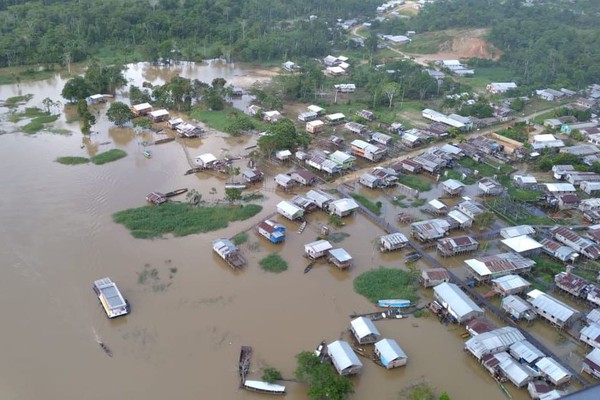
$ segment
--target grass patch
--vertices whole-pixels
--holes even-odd
[[[247,242],[248,238],[249,238],[248,233],[244,232],[241,232],[233,237],[232,240],[235,245],[238,246]]]
[[[215,231],[227,227],[230,221],[241,221],[253,217],[262,210],[261,206],[252,204],[239,207],[223,206],[203,206],[197,207],[182,203],[173,203],[169,202],[160,206],[147,206],[129,209],[118,212],[113,215],[114,222],[122,224],[128,228],[133,236],[137,238],[153,238],[160,237],[164,234],[171,233],[175,236],[185,236],[191,234]]]
[[[133,125],[136,126],[145,128],[150,129],[152,126],[152,122],[150,118],[144,117],[140,117],[142,118],[137,118],[132,121]]]
[[[457,81],[463,84],[471,86],[474,90],[481,89],[485,89],[490,82],[504,82],[513,80],[514,77],[510,70],[506,68],[497,66],[487,67],[474,66],[475,75],[470,77],[456,77]]]
[[[65,156],[63,157],[59,157],[56,159],[56,163],[57,162],[64,165],[76,165],[89,163],[90,161],[88,158],[84,157],[69,156]]]
[[[91,158],[91,162],[97,165],[100,165],[118,160],[127,156],[127,154],[125,151],[118,149],[112,149],[105,152],[100,153]]]
[[[416,282],[416,278],[408,272],[402,270],[380,267],[380,268],[363,273],[354,279],[354,287],[355,291],[374,303],[381,299],[406,299],[414,302],[418,299],[417,292],[418,288]]]
[[[236,119],[236,114],[244,114],[240,111],[238,111],[231,108],[227,108],[223,110],[216,110],[212,111],[196,108],[189,113],[191,117],[204,123],[211,128],[223,132],[227,132],[228,129]],[[258,130],[265,130],[269,127],[267,124],[254,118],[252,121]]]
[[[339,243],[346,239],[346,238],[350,236],[351,235],[345,232],[332,232],[334,233],[330,233],[327,237],[327,240],[332,243]]]
[[[279,273],[289,269],[287,264],[277,253],[273,253],[260,260],[259,264],[264,270],[270,272]]]
[[[424,205],[427,201],[426,199],[416,199],[412,201],[411,206],[417,208],[415,207],[420,207]]]
[[[431,32],[414,36],[411,42],[405,45],[399,47],[401,50],[409,53],[424,54],[430,54],[437,53],[442,45],[449,42],[451,43],[453,39],[452,37],[443,32]]]
[[[401,175],[399,178],[399,182],[409,187],[420,191],[421,192],[426,192],[431,190],[432,184],[424,178],[416,175]]]
[[[424,309],[420,309],[422,310],[418,310],[412,314],[416,318],[426,318],[430,316],[431,315],[429,311],[430,310]]]
[[[29,101],[33,98],[33,94],[28,94],[24,95],[9,97],[4,103],[5,106],[11,108],[17,107],[18,105],[27,103]]]
[[[54,122],[58,119],[58,115],[51,115],[47,114],[49,115],[40,116],[33,119],[28,123],[21,128],[22,131],[27,134],[33,134],[43,129],[45,124]]]
[[[536,262],[532,270],[534,275],[540,277],[545,280],[546,277],[549,276],[553,279],[554,275],[558,273],[562,272],[566,269],[561,263],[550,259],[544,256],[538,255],[529,257]]]
[[[507,191],[508,195],[518,200],[525,202],[536,201],[541,194],[542,196],[542,192],[538,191],[518,189],[519,188],[509,187]]]
[[[478,171],[479,175],[487,177],[492,177],[495,175],[509,175],[513,169],[508,165],[503,164],[499,164],[495,165],[492,163],[477,162],[472,159],[468,157],[464,157],[458,162],[463,167]]]
[[[378,216],[382,214],[381,213],[382,203],[378,201],[379,202],[374,202],[370,200],[364,196],[355,193],[351,193],[350,196],[353,198],[360,204],[376,215]]]

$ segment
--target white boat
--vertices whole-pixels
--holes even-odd
[[[276,384],[272,384],[267,382],[255,380],[246,380],[243,385],[244,388],[248,390],[263,393],[279,395],[284,395],[286,392],[286,387],[281,385]]]
[[[128,302],[122,295],[114,282],[111,281],[110,278],[103,278],[94,282],[93,288],[109,319],[128,314],[130,312],[130,308]]]
[[[389,308],[398,308],[409,307],[411,304],[410,300],[400,299],[386,299],[382,300],[378,300],[378,307]]]

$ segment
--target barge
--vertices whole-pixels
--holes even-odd
[[[130,307],[128,302],[123,296],[114,282],[111,281],[109,277],[94,281],[93,289],[96,294],[108,317],[109,318],[114,318],[128,314],[130,311]]]

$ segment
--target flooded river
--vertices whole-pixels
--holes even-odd
[[[112,223],[112,213],[126,208],[144,205],[146,193],[186,187],[200,191],[206,200],[222,198],[225,177],[211,174],[182,175],[189,167],[183,145],[192,157],[204,153],[241,155],[256,139],[231,139],[219,133],[182,144],[175,142],[153,147],[153,159],[143,158],[141,140],[132,130],[112,128],[103,117],[107,105],[98,106],[99,121],[89,139],[78,133],[78,125],[63,118],[54,125],[73,132],[69,135],[42,133],[28,137],[6,120],[8,109],[0,108],[2,129],[10,133],[0,135],[0,155],[3,167],[0,173],[0,310],[4,348],[0,362],[0,398],[21,400],[54,399],[255,399],[261,396],[238,389],[237,362],[241,345],[252,345],[255,351],[249,379],[260,379],[262,367],[278,368],[285,378],[293,378],[296,353],[314,349],[321,340],[334,341],[348,328],[352,312],[373,312],[373,305],[353,291],[352,281],[358,274],[381,265],[403,268],[403,254],[380,255],[373,242],[382,232],[361,216],[350,217],[342,230],[350,235],[336,246],[345,247],[354,258],[354,268],[344,273],[323,264],[304,275],[303,244],[315,239],[326,218],[320,211],[312,215],[309,226],[300,236],[295,225],[278,219],[289,228],[285,244],[273,247],[249,231],[250,240],[241,247],[249,260],[248,269],[235,273],[211,253],[211,240],[220,237],[229,237],[250,228],[274,211],[278,200],[291,197],[276,192],[271,178],[260,188],[265,195],[263,213],[248,221],[234,223],[222,232],[152,240],[135,240],[123,226]],[[462,327],[441,325],[434,317],[377,322],[383,336],[396,339],[409,356],[408,366],[389,372],[364,359],[365,372],[353,380],[356,389],[352,399],[395,399],[409,386],[425,382],[439,392],[447,391],[452,399],[501,399],[505,397],[485,370],[463,351]],[[126,75],[133,83],[148,80],[157,83],[177,73],[209,81],[220,75],[244,85],[266,77],[240,68],[186,65],[176,70],[138,65],[130,67]],[[107,276],[116,282],[133,307],[130,316],[108,321],[92,290],[92,281]],[[45,96],[56,100],[66,79],[57,75],[51,80],[0,87],[0,99],[29,92],[35,95],[27,106],[39,104]],[[129,155],[122,160],[101,166],[90,165],[64,166],[53,161],[60,156],[86,156],[112,148],[124,149]],[[258,265],[258,259],[275,250],[289,263],[289,270],[279,274],[266,273]],[[289,381],[287,399],[305,399],[306,386]],[[109,359],[96,343],[100,337],[115,354]],[[517,400],[528,396],[506,384]],[[423,303],[432,292],[422,292]],[[278,169],[267,169],[271,177]]]

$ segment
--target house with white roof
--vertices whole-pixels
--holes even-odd
[[[453,179],[449,179],[443,182],[442,183],[442,187],[445,193],[446,193],[451,196],[455,196],[460,195],[465,188],[465,185],[461,182],[457,180]]]
[[[340,375],[348,375],[359,374],[363,370],[363,365],[347,342],[340,340],[327,344],[327,352],[334,366]]]
[[[515,295],[508,295],[501,300],[501,308],[513,318],[513,319],[518,320],[523,319],[528,320],[532,320],[536,318],[536,314],[532,309],[531,305],[526,301],[519,297]]]
[[[398,250],[404,247],[408,244],[408,238],[402,233],[397,232],[386,235],[380,237],[380,251],[384,252]]]
[[[329,159],[336,163],[338,165],[343,169],[349,169],[353,167],[355,160],[356,162],[356,157],[353,156],[344,152],[338,150],[333,153],[329,156]]]
[[[538,254],[542,251],[543,245],[527,235],[520,236],[509,238],[501,240],[502,244],[511,251],[519,254],[523,256],[530,256]]]
[[[313,201],[320,209],[324,210],[328,210],[329,204],[335,200],[335,197],[328,193],[318,189],[314,189],[307,192],[306,197]]]
[[[408,360],[406,353],[402,350],[396,341],[392,339],[383,339],[375,343],[375,353],[383,365],[386,369],[390,369],[406,365]]]
[[[359,317],[351,321],[350,325],[350,329],[359,344],[369,344],[377,342],[380,338],[381,334],[370,319],[363,317]]]
[[[553,359],[549,357],[545,357],[536,362],[535,366],[539,371],[541,375],[556,386],[560,386],[566,383],[571,379],[571,375],[568,370],[559,363]]]
[[[545,356],[545,354],[527,340],[523,340],[515,343],[510,346],[509,350],[509,354],[515,359],[521,363],[524,363],[529,365],[533,365],[536,361]]]
[[[483,315],[484,311],[476,304],[456,285],[452,283],[443,283],[434,287],[434,297],[441,307],[442,306],[459,324],[476,317]]]
[[[528,290],[531,285],[529,282],[518,275],[506,275],[492,280],[492,286],[495,291],[502,296],[512,295],[524,292]]]
[[[277,206],[277,212],[281,215],[293,221],[296,220],[304,218],[304,210],[290,202],[286,201],[281,201]]]
[[[595,348],[600,348],[600,324],[592,322],[587,326],[580,330],[580,340],[585,343]]]
[[[489,332],[482,333],[469,339],[465,344],[465,349],[468,351],[480,361],[484,355],[492,354],[508,350],[514,343],[525,340],[525,338],[521,332],[516,328],[512,327],[502,327]]]
[[[200,155],[195,158],[195,161],[198,166],[205,169],[212,168],[217,161],[217,158],[211,153],[207,153]]]
[[[531,303],[534,310],[537,314],[559,328],[567,327],[577,320],[581,317],[581,313],[572,307],[553,297],[539,290],[535,289],[527,293],[527,300]]]
[[[362,140],[357,140],[351,141],[351,149],[353,154],[371,161],[375,162],[380,161],[384,157],[386,153],[386,149],[371,144]]]
[[[596,378],[600,379],[600,349],[596,348],[587,354],[582,364],[582,372],[586,372]]]
[[[354,199],[350,198],[344,198],[335,200],[330,203],[329,208],[330,213],[338,216],[343,217],[350,215],[359,208],[359,206]]]
[[[512,82],[494,82],[487,85],[486,89],[489,93],[496,94],[502,94],[506,92],[511,89],[516,89],[517,87],[516,83]]]
[[[518,226],[507,227],[500,230],[500,235],[505,239],[517,237],[524,235],[529,235],[537,233],[534,228],[528,225],[520,225]]]
[[[329,241],[325,240],[318,240],[304,245],[304,249],[306,256],[312,259],[316,259],[322,257],[326,255],[328,250],[331,250],[333,247]]]
[[[535,263],[533,260],[524,257],[519,254],[510,252],[512,253],[504,253],[473,259],[465,260],[468,271],[472,274],[475,280],[482,282],[497,278],[505,275],[526,273],[530,271]]]

